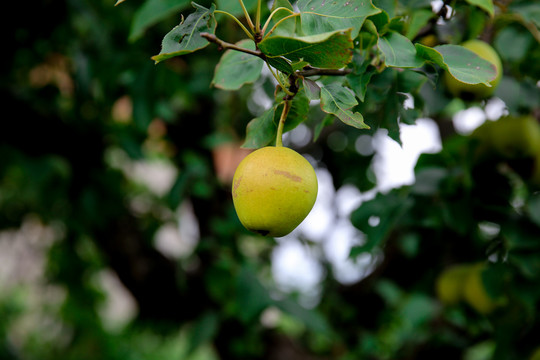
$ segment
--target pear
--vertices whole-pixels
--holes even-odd
[[[465,283],[472,267],[470,264],[457,264],[446,269],[436,278],[436,292],[437,296],[442,303],[446,305],[456,305],[463,300]]]
[[[299,225],[310,212],[317,198],[318,186],[317,178],[314,170],[310,163],[301,155],[292,149],[281,146],[270,146],[256,150],[243,159],[237,168],[233,177],[232,190],[233,203],[239,219],[246,229],[265,236],[280,237],[287,235]]]

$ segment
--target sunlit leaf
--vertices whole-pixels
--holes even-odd
[[[369,16],[379,13],[381,10],[375,7],[370,0],[342,0],[338,1],[332,0],[299,0],[297,4],[301,13],[302,27],[304,34],[309,35],[352,28],[351,37],[356,38],[366,18]]]

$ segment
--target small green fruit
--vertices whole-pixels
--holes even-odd
[[[233,179],[232,190],[233,202],[238,216],[242,224],[249,230],[266,236],[279,237],[286,235],[296,228],[310,212],[316,200],[318,188],[317,179],[314,169],[307,160],[298,153],[288,148],[279,146],[280,147],[265,147],[257,150],[248,155],[238,166]]]
[[[447,88],[452,95],[469,100],[486,98],[492,95],[497,87],[502,77],[502,63],[499,56],[492,46],[481,40],[474,39],[465,42],[461,45],[470,50],[482,58],[490,62],[495,66],[497,73],[496,77],[490,82],[491,88],[483,84],[468,84],[458,81],[450,73],[445,72],[444,77]]]
[[[540,125],[534,117],[530,116],[523,116],[517,117],[511,116],[507,116],[495,121],[488,121],[475,130],[471,135],[481,141],[484,149],[495,153],[502,158],[509,159],[524,157],[533,157],[540,154]]]
[[[436,293],[439,299],[443,304],[450,305],[456,305],[463,299],[465,283],[472,267],[470,264],[460,264],[458,265],[454,265],[444,270],[438,277],[436,281]]]
[[[486,265],[480,263],[475,265],[470,271],[464,286],[464,298],[470,306],[480,313],[486,315],[490,313],[499,306],[499,299],[492,298],[487,292],[484,286],[482,278],[482,273]]]

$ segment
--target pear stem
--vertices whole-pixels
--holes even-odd
[[[291,107],[291,100],[286,100],[285,99],[283,108],[278,126],[276,138],[276,147],[282,147],[283,145],[282,140],[284,125],[289,111]]]

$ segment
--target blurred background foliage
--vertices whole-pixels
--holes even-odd
[[[202,359],[411,359],[528,360],[540,343],[540,155],[537,151],[499,152],[490,147],[478,156],[479,138],[455,129],[454,117],[474,108],[490,123],[489,106],[503,102],[505,114],[540,119],[540,3],[525,1],[452,1],[445,21],[427,21],[415,40],[434,44],[455,43],[480,36],[495,46],[504,63],[504,76],[494,98],[475,102],[451,98],[437,79],[441,69],[430,70],[430,81],[421,82],[408,71],[365,72],[371,80],[359,109],[372,127],[371,131],[347,128],[336,122],[324,127],[314,142],[313,133],[324,118],[314,105],[311,116],[284,140],[305,155],[316,165],[320,182],[329,187],[318,196],[323,216],[299,229],[290,239],[260,238],[244,231],[234,213],[228,188],[236,165],[248,150],[240,149],[247,123],[266,109],[276,86],[268,76],[235,92],[226,92],[209,86],[221,53],[212,45],[194,54],[155,65],[149,58],[158,53],[162,37],[179,22],[179,12],[191,11],[189,1],[129,0],[119,6],[104,0],[44,0],[36,3],[10,2],[8,16],[17,16],[17,22],[7,24],[0,90],[5,112],[0,142],[0,359]],[[378,122],[394,121],[400,115],[401,124],[414,124],[419,117],[431,119],[438,127],[443,149],[418,158],[414,183],[381,191],[374,168]],[[456,264],[481,264],[479,279],[463,300],[448,303],[437,294],[437,279],[444,270]],[[276,248],[288,242],[305,250],[317,265],[292,262],[294,271],[307,273],[310,284],[279,283],[275,269],[280,265]],[[408,22],[433,13],[431,1],[377,1],[372,2],[397,20]],[[243,37],[234,23],[223,18],[218,28],[219,37],[233,42]],[[415,106],[402,112],[403,100],[397,91],[408,93]],[[222,0],[217,6],[241,15],[236,3]],[[347,255],[335,261],[328,248],[344,247]],[[336,268],[346,263],[355,276],[340,275]],[[338,201],[359,195],[357,202],[347,208]],[[484,6],[495,3],[495,17],[487,15]],[[247,1],[251,10],[257,1]]]

